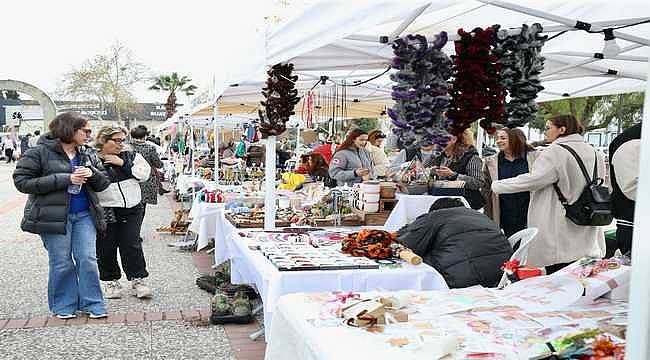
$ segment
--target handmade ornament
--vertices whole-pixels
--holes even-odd
[[[394,74],[390,78],[398,84],[393,87],[392,97],[395,101],[395,106],[387,111],[394,126],[393,132],[400,138],[405,146],[419,146],[435,144],[441,147],[445,147],[451,138],[447,130],[449,123],[445,113],[449,105],[450,99],[447,82],[451,75],[451,59],[441,50],[447,42],[447,33],[443,32],[436,36],[433,45],[428,44],[427,39],[421,35],[411,35],[395,40],[393,47],[395,56],[391,66],[399,71]]]
[[[541,35],[543,28],[538,22],[529,27],[527,24],[522,25],[520,34],[510,35],[506,29],[497,32],[496,45],[493,52],[498,58],[498,62],[501,66],[500,76],[501,74],[500,84],[509,96],[509,101],[505,104],[505,109],[507,121],[506,126],[511,128],[523,126],[536,118],[538,106],[535,100],[539,92],[544,89],[539,78],[544,66],[545,58],[541,56],[541,49],[548,37]]]
[[[497,27],[489,27],[485,29],[476,28],[469,33],[459,28],[458,33],[461,39],[455,42],[456,55],[452,56],[453,62],[453,80],[450,91],[452,98],[450,107],[446,114],[452,122],[448,130],[454,135],[460,134],[466,129],[470,127],[473,122],[480,121],[480,125],[489,133],[495,132],[494,123],[505,124],[504,114],[505,110],[504,104],[505,98],[502,87],[499,81],[500,77],[500,66],[497,62],[498,58],[491,52],[496,40]]]
[[[276,64],[267,72],[268,76],[266,87],[262,89],[262,95],[266,98],[261,103],[263,110],[259,110],[260,122],[260,126],[259,130],[264,138],[271,136],[277,136],[283,133],[286,129],[286,125],[291,115],[295,115],[294,106],[301,100],[297,95],[297,90],[294,88],[299,76],[292,76],[293,64]]]
[[[363,256],[375,259],[384,259],[392,257],[393,253],[391,247],[392,242],[396,239],[396,233],[391,233],[380,230],[369,230],[365,229],[355,233],[351,233],[342,243],[342,252],[352,254],[350,255],[359,257]]]

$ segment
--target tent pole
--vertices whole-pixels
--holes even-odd
[[[572,63],[549,72],[545,73],[541,78],[544,79],[549,76],[567,70],[585,65],[591,63],[598,61],[599,59],[594,58],[590,58],[574,63]],[[629,51],[642,47],[642,46],[638,44],[634,44],[624,48],[619,52],[622,53]]]
[[[570,96],[575,96],[575,95],[588,90],[601,86],[606,84],[620,79],[620,78],[616,77],[618,78],[614,78],[603,81],[598,83],[570,93]]]
[[[268,136],[266,140],[265,159],[265,190],[264,221],[264,230],[271,230],[275,229],[276,207],[276,188],[275,184],[276,174],[276,136]]]
[[[479,155],[479,157],[483,158],[483,151],[484,135],[485,131],[479,124],[477,132],[477,140],[476,144]]]
[[[635,211],[632,260],[630,292],[629,301],[629,309],[627,335],[626,358],[634,360],[650,359],[650,283],[647,278],[650,268],[650,264],[647,260],[647,256],[650,252],[650,244],[644,235],[650,233],[650,125],[650,96],[645,96],[643,122],[647,124],[642,128],[639,176]],[[650,94],[650,82],[646,82],[646,94]],[[650,76],[650,64],[647,72]]]
[[[560,51],[544,54],[547,55],[559,55],[576,57],[591,58],[595,57],[593,53],[572,51]],[[641,56],[618,55],[610,57],[605,56],[605,59],[614,60],[618,60],[640,62],[647,62],[649,58]]]
[[[626,72],[620,69],[616,69],[616,76],[621,77],[630,78],[639,80],[644,81],[647,79],[646,74],[638,73]],[[587,64],[579,66],[585,69],[596,71],[600,73],[608,73],[611,68],[604,67],[595,65],[585,65]],[[550,54],[545,55],[545,56],[554,60],[558,62],[567,62],[562,59],[557,59],[557,56]]]
[[[552,21],[572,27],[576,24],[576,20],[571,19],[534,9],[499,0],[477,0],[483,3],[498,7],[541,18]],[[650,40],[617,31],[614,31],[614,36],[618,38],[643,45],[650,46]],[[591,30],[597,31],[603,28],[600,26],[592,26]]]
[[[217,185],[219,184],[219,128],[217,124],[218,120],[218,105],[216,101],[213,108],[213,116],[212,123],[213,121],[214,153],[214,169],[213,178]]]
[[[427,4],[413,11],[389,36],[389,40],[395,39],[399,37],[402,33],[405,30],[431,5],[428,2]]]

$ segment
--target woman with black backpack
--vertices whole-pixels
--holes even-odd
[[[579,201],[589,182],[599,184],[605,176],[605,165],[604,156],[584,141],[582,125],[571,115],[561,115],[549,119],[546,124],[545,138],[551,145],[543,150],[528,173],[516,177],[492,182],[492,190],[498,194],[505,194],[531,191],[530,202],[528,213],[528,226],[538,228],[539,232],[535,240],[531,243],[527,262],[529,266],[546,267],[547,273],[555,272],[570,263],[585,256],[602,257],[605,253],[605,243],[602,228],[581,220],[571,215],[571,205]],[[590,181],[588,182],[572,150],[583,164]],[[565,198],[564,205],[560,198]]]

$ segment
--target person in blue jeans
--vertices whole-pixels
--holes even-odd
[[[95,151],[85,145],[91,135],[90,121],[78,114],[69,112],[58,115],[49,125],[49,132],[40,137],[37,146],[28,150],[17,164],[13,177],[15,186],[19,191],[29,194],[21,224],[22,230],[40,235],[49,258],[48,301],[50,311],[60,318],[67,319],[76,317],[78,312],[86,313],[92,318],[106,317],[106,309],[100,285],[96,254],[96,233],[105,231],[104,215],[96,194],[110,186],[110,181],[103,172],[102,164]]]

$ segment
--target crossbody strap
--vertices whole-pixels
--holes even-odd
[[[572,148],[567,145],[561,144],[557,144],[570,152],[577,162],[588,185],[593,182],[592,181],[583,162],[579,156]],[[556,181],[553,186],[557,194],[559,199],[563,206],[568,206],[568,201],[562,193],[558,186]],[[593,179],[596,180],[598,175],[597,170],[597,154],[595,152],[594,168]]]

